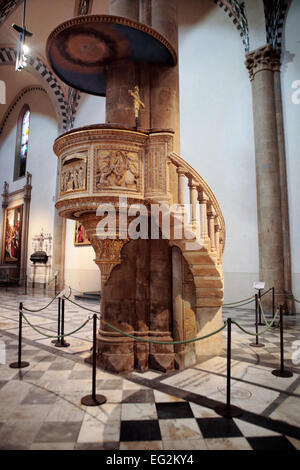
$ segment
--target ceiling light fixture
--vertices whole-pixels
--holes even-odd
[[[30,37],[34,34],[26,30],[25,23],[26,4],[26,0],[24,0],[23,11],[23,18],[22,27],[15,24],[11,25],[19,34],[17,53],[15,69],[17,71],[21,71],[27,64],[27,55],[29,51],[29,49],[25,42],[26,37]]]

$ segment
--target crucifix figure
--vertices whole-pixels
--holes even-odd
[[[128,92],[132,97],[134,101],[134,109],[135,115],[136,127],[137,129],[138,123],[139,113],[140,107],[146,108],[143,102],[141,101],[139,93],[139,87],[136,85],[134,88],[134,90],[128,90]]]

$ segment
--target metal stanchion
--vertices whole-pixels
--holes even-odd
[[[56,344],[54,345],[57,347],[66,347],[70,346],[70,343],[65,342],[64,337],[64,315],[65,303],[65,299],[62,299],[61,304],[61,335]]]
[[[220,415],[227,418],[238,417],[242,415],[243,413],[241,409],[231,404],[231,318],[228,318],[227,321],[227,382],[226,401],[226,405],[219,405],[215,407],[215,412]]]
[[[54,294],[55,298],[57,294],[57,274],[55,274],[54,279],[54,287],[55,291],[54,293],[55,295]]]
[[[283,309],[281,304],[280,306],[280,369],[272,370],[272,374],[278,377],[285,377],[285,378],[294,376],[293,375],[293,374],[289,369],[285,369],[284,366],[284,353],[283,332]]]
[[[272,291],[272,310],[273,314],[272,318],[274,319],[276,313],[275,302],[275,289],[273,286]],[[272,328],[276,328],[277,327],[275,323],[275,321],[272,326]]]
[[[262,347],[266,346],[262,343],[259,343],[258,328],[258,296],[259,295],[255,294],[255,316],[256,320],[255,324],[256,330],[256,339],[255,343],[250,343],[249,345],[253,347]]]
[[[18,351],[18,361],[10,364],[10,367],[13,368],[24,368],[29,366],[31,364],[28,362],[20,360],[22,359],[22,315],[23,303],[20,303],[19,306],[19,332]]]
[[[107,399],[104,395],[96,394],[96,371],[97,349],[96,343],[97,321],[97,316],[95,313],[93,316],[93,353],[92,376],[92,393],[93,394],[84,396],[81,400],[81,404],[88,406],[97,406],[103,404],[107,401]]]
[[[60,329],[61,307],[61,299],[59,296],[58,301],[58,318],[57,335],[57,339],[52,340],[51,342],[55,344],[57,346],[60,342]]]
[[[262,323],[261,306],[261,300],[262,296],[261,293],[261,289],[259,289],[258,294],[259,301],[258,308],[258,317],[259,315],[258,324],[260,326],[264,326],[264,323]]]

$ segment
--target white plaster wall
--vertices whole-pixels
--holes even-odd
[[[180,88],[181,144],[181,154],[204,178],[215,193],[224,215],[226,226],[226,242],[223,263],[225,283],[225,302],[248,297],[252,292],[253,281],[258,279],[259,264],[258,251],[255,162],[251,86],[244,63],[245,53],[241,39],[230,18],[209,0],[201,2],[191,0],[183,3],[179,2],[179,66]]]
[[[286,22],[284,39],[282,72],[281,74],[285,131],[287,171],[289,206],[291,246],[292,270],[292,288],[294,296],[300,300],[300,192],[299,177],[300,173],[300,160],[299,156],[300,142],[300,104],[293,103],[292,96],[296,90],[292,88],[293,81],[300,80],[300,37],[299,33],[300,11],[300,1],[294,0],[291,5]],[[300,305],[296,304],[297,308],[297,312],[300,312]],[[298,99],[300,95],[298,90]]]
[[[32,195],[30,211],[28,242],[28,266],[31,265],[29,258],[32,253],[32,238],[42,230],[47,233],[53,233],[54,203],[55,199],[57,158],[52,149],[54,139],[57,137],[57,123],[54,110],[47,95],[40,91],[34,91],[28,93],[20,100],[11,114],[0,137],[0,188],[2,193],[4,181],[9,182],[9,193],[24,188],[26,177],[13,181],[17,125],[16,125],[20,111],[25,103],[29,105],[31,113],[30,122],[28,155],[26,170],[32,174]],[[2,227],[3,213],[1,209],[1,218],[0,222]]]
[[[95,124],[100,124],[105,123],[105,98],[89,95],[82,93],[79,101],[75,119],[74,124],[74,128],[78,127],[90,125]]]
[[[67,219],[66,232],[65,270],[65,283],[80,292],[100,291],[100,270],[94,262],[95,256],[95,252],[91,246],[74,246],[74,236],[75,222]]]
[[[92,246],[74,246],[74,228],[75,222],[68,219],[66,227],[66,240],[65,263],[65,283],[80,292],[95,291],[100,291],[100,270],[94,262],[95,254]],[[105,122],[105,98],[82,94],[77,110],[74,124],[74,128],[95,124],[100,124]]]

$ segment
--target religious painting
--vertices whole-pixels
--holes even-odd
[[[5,210],[5,221],[4,244],[4,263],[13,263],[17,264],[20,262],[21,248],[22,224],[23,209],[23,205]]]
[[[110,188],[124,188],[137,190],[139,175],[139,165],[137,153],[132,152],[116,150],[107,151],[103,150],[99,150],[96,159],[96,191],[101,189]]]
[[[76,221],[75,224],[74,243],[75,246],[81,246],[90,245],[90,242],[88,238],[85,230],[82,224],[78,221]]]

